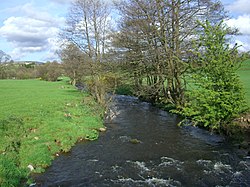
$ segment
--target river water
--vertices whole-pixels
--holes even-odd
[[[250,159],[242,154],[242,152],[225,141],[223,137],[217,135],[213,135],[206,131],[193,127],[183,127],[181,128],[176,125],[179,121],[177,117],[132,97],[122,96],[116,96],[112,105],[108,116],[106,120],[107,131],[101,134],[97,141],[88,142],[81,143],[75,146],[70,153],[63,154],[55,160],[52,165],[43,174],[34,176],[37,186],[83,187],[88,186],[185,186],[189,187],[199,186],[209,187],[214,186],[246,187],[250,185]]]

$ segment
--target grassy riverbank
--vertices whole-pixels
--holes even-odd
[[[34,172],[42,172],[44,168],[50,165],[52,160],[62,152],[67,152],[78,141],[84,139],[97,139],[98,133],[95,129],[102,127],[101,110],[89,95],[85,93],[81,93],[64,81],[56,82],[48,82],[36,80],[0,80],[0,137],[0,186],[17,186],[23,178],[26,179],[31,169]]]

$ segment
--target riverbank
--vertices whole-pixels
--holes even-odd
[[[233,139],[237,144],[242,141],[243,147],[240,143],[239,147],[248,150],[249,153],[250,151],[250,141],[248,137],[250,137],[250,112],[249,110],[239,116],[230,124],[226,124],[224,129],[222,129],[221,133],[225,135],[230,139]],[[250,59],[247,60],[243,62],[242,61],[241,67],[237,70],[237,74],[239,75],[240,80],[243,87],[243,92],[245,93],[246,103],[249,108],[250,106],[250,83],[249,79],[250,65]],[[128,81],[127,79],[122,86],[118,87],[117,92],[119,94],[131,95],[135,95],[138,96],[138,94],[133,89],[133,84],[134,84],[133,80]],[[148,95],[141,95],[138,97],[144,101],[150,102],[162,109],[168,111],[172,111],[170,110],[175,109],[175,106],[166,102],[160,100],[158,103],[154,103],[149,97],[148,99]],[[188,79],[185,81],[189,82],[192,80]]]
[[[250,174],[249,159],[242,155],[240,150],[234,148],[223,136],[212,134],[206,130],[195,127],[184,127],[180,128],[176,125],[180,119],[176,115],[163,111],[149,103],[143,102],[136,98],[128,96],[115,95],[112,101],[105,121],[105,125],[108,129],[105,134],[101,135],[97,141],[84,143],[80,143],[73,147],[69,154],[63,154],[53,162],[53,164],[44,173],[33,176],[37,187],[42,186],[248,186],[250,183]]]
[[[103,127],[102,117],[103,111],[94,101],[92,97],[86,93],[77,91],[73,86],[69,85],[64,81],[56,82],[48,82],[36,80],[0,80],[0,133],[1,137],[0,142],[0,186],[18,186],[22,180],[26,180],[31,172],[43,172],[45,167],[49,166],[54,158],[60,155],[61,152],[68,152],[75,143],[82,140],[93,140],[98,137],[98,133],[96,129]]]

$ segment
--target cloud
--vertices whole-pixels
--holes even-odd
[[[247,39],[249,40],[244,41],[235,39],[237,40],[235,41],[240,47],[239,46],[239,51],[250,51],[250,38]]]
[[[245,14],[243,13],[250,14],[250,11],[249,0],[237,0],[235,1],[231,4],[225,7],[230,11],[240,13]]]
[[[20,12],[27,17],[37,20],[38,20],[44,23],[47,27],[52,26],[57,27],[65,23],[65,18],[63,17],[58,17],[49,13],[50,9],[55,9],[54,5],[53,7],[47,6],[46,8],[40,7],[34,7],[33,4],[29,3],[26,4],[19,7],[13,8]]]
[[[238,47],[239,52],[240,51],[243,52],[250,51],[250,36],[240,35],[235,35],[237,36],[233,36],[231,39],[230,48],[231,46],[231,48],[235,46],[236,43]]]
[[[60,4],[68,4],[72,2],[74,0],[49,0],[52,2]]]
[[[229,27],[238,28],[240,33],[240,35],[234,37],[235,39],[234,43],[235,42],[240,45],[241,45],[239,48],[240,51],[250,51],[250,11],[249,0],[237,0],[233,1],[230,2],[233,2],[227,5],[226,6],[226,10],[228,10],[235,17],[225,21],[225,22]],[[227,2],[229,1],[225,0],[223,1]]]
[[[241,34],[246,35],[250,35],[250,14],[248,15],[244,14],[246,15],[238,16],[237,18],[233,18],[226,21],[225,21],[226,23],[229,27],[238,28]]]
[[[59,30],[60,26],[64,24],[64,18],[60,17],[54,17],[47,12],[34,7],[32,4],[26,4],[21,7],[19,7],[19,11],[23,12],[23,16],[14,16],[7,18],[4,22],[2,27],[0,27],[0,35],[4,38],[10,43],[11,43],[14,48],[15,49],[11,52],[14,59],[20,58],[30,53],[34,53],[38,52],[55,50],[57,46],[56,42],[50,42],[57,37]]]
[[[21,48],[28,49],[26,50],[31,49],[31,52],[44,50],[42,48],[48,44],[48,39],[52,37],[56,37],[56,36],[58,32],[58,28],[48,25],[47,26],[48,23],[38,20],[32,18],[24,17],[10,17],[4,22],[4,26],[0,28],[0,32],[3,37],[9,42],[14,43],[15,47],[23,49]]]
[[[61,43],[62,42],[55,38],[51,38],[49,39],[48,40],[49,46],[51,46],[49,50],[47,50],[47,51],[43,56],[41,60],[44,61],[52,61],[56,59],[58,59],[58,55],[57,52],[59,48],[59,46]]]

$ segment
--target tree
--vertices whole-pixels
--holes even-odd
[[[219,2],[210,0],[152,0],[126,0],[118,3],[117,6],[122,16],[119,32],[115,35],[114,46],[119,47],[119,51],[122,51],[126,61],[130,62],[132,68],[130,69],[133,73],[135,81],[135,85],[139,88],[139,94],[151,95],[152,100],[159,101],[165,100],[178,106],[184,104],[184,96],[185,86],[183,78],[188,66],[188,59],[192,46],[191,40],[198,31],[202,29],[195,20],[205,20],[205,17],[213,22],[220,20],[225,16],[222,5]]]
[[[11,56],[7,54],[1,50],[0,51],[0,64],[3,63],[7,63],[12,61]]]
[[[44,80],[49,81],[57,81],[58,77],[62,75],[63,72],[61,64],[58,63],[54,61],[55,62],[48,62],[44,64],[42,64],[36,67],[37,75],[39,77]]]
[[[106,106],[106,100],[105,96],[107,87],[105,82],[106,78],[106,69],[103,67],[106,61],[104,57],[108,46],[107,37],[108,37],[108,33],[111,28],[110,19],[111,21],[110,10],[107,1],[95,0],[75,0],[72,4],[67,20],[67,27],[63,31],[61,35],[66,40],[65,44],[67,45],[66,50],[64,50],[62,55],[65,66],[70,67],[70,69],[67,74],[72,77],[74,83],[74,79],[79,79],[79,78],[87,84],[88,88],[91,93],[101,105]]]
[[[105,1],[98,0],[92,1],[94,0],[76,0],[72,2],[71,8],[66,22],[68,26],[63,30],[61,34],[63,38],[72,43],[76,46],[82,51],[86,54],[95,62],[103,62],[103,55],[106,49],[106,44],[108,32],[111,27],[110,22],[110,9],[108,5]]]
[[[7,78],[6,67],[5,65],[1,64],[0,65],[0,79],[6,79]]]
[[[212,130],[220,130],[225,129],[227,124],[228,124],[247,108],[241,83],[236,71],[240,66],[241,59],[238,54],[237,45],[233,48],[230,48],[228,43],[226,42],[227,28],[222,22],[213,26],[208,20],[205,24],[199,23],[203,28],[204,32],[200,35],[199,40],[195,43],[196,54],[197,58],[195,60],[196,65],[192,74],[193,85],[192,89],[188,92],[189,100],[179,113],[190,119],[194,125],[200,125]]]
[[[81,82],[83,77],[89,75],[90,75],[89,65],[88,65],[91,61],[91,59],[78,48],[78,47],[71,43],[72,44],[68,44],[60,53],[61,58],[64,71],[66,74],[66,75],[70,77],[72,81],[71,80],[72,85],[76,86],[76,83],[80,83]]]

